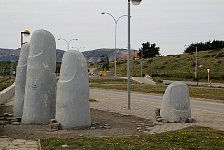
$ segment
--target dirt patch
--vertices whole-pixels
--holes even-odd
[[[91,115],[92,127],[90,127],[83,129],[68,130],[50,131],[49,129],[49,125],[23,125],[25,124],[17,125],[8,124],[4,125],[0,125],[0,136],[6,136],[11,138],[28,139],[40,139],[54,137],[62,137],[60,138],[71,137],[83,136],[92,137],[100,137],[105,136],[107,137],[122,136],[141,135],[146,133],[146,128],[153,125],[152,121],[125,114],[121,114],[91,109]],[[12,107],[13,106],[5,104],[7,105],[1,105],[0,108],[0,115],[3,115],[5,113],[12,113]],[[105,124],[110,126],[110,128],[108,129],[102,128]]]

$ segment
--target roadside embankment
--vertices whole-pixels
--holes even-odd
[[[15,83],[13,83],[13,84],[0,92],[0,104],[4,103],[12,97],[14,96],[15,92]]]

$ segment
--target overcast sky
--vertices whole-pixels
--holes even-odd
[[[0,48],[16,48],[20,47],[20,32],[27,28],[32,32],[38,29],[45,29],[51,32],[56,38],[57,48],[65,50],[67,49],[65,41],[57,41],[58,38],[64,38],[68,40],[75,38],[80,40],[70,42],[70,47],[86,47],[79,50],[83,51],[101,48],[114,48],[114,31],[115,25],[111,16],[107,15],[101,15],[101,12],[109,12],[116,18],[122,15],[126,15],[128,9],[127,0],[0,0]],[[157,44],[160,48],[161,55],[174,54],[183,54],[184,46],[196,42],[205,42],[209,40],[224,40],[224,0],[143,0],[139,6],[131,6],[131,48],[135,49],[139,49],[142,43],[149,41]],[[117,48],[127,48],[127,17],[119,19],[117,31]]]

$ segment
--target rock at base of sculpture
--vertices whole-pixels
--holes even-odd
[[[165,92],[162,103],[160,113],[161,117],[169,122],[180,122],[185,119],[190,118],[191,118],[191,109],[189,97],[189,91],[188,87],[185,83],[179,82],[174,82],[168,86]]]
[[[64,54],[61,67],[60,76],[57,87],[56,110],[56,119],[62,126],[62,128],[77,128],[89,126],[91,125],[90,111],[89,106],[89,89],[88,70],[86,60],[84,56],[80,52],[76,51],[68,51],[64,53]]]
[[[48,124],[50,119],[55,118],[55,110],[56,88],[56,78],[55,74],[56,66],[56,45],[54,36],[50,32],[41,29],[34,32],[31,37],[30,44],[30,50],[27,63],[27,69],[26,82],[25,91],[24,106],[22,118],[22,123],[29,124]]]
[[[30,45],[29,43],[24,43],[22,47],[20,53],[17,69],[16,67],[16,72],[15,89],[15,94],[14,109],[13,107],[14,112],[14,116],[18,117],[22,117],[23,109],[24,100],[25,90],[26,79],[27,65],[27,61],[29,53]]]

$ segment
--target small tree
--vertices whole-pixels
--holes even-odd
[[[210,40],[207,42],[201,43],[203,42],[197,43],[193,43],[186,48],[184,52],[187,53],[195,52],[195,49],[197,46],[197,50],[200,51],[216,50],[220,50],[220,49],[224,48],[224,41],[216,40],[210,41]]]
[[[144,43],[143,43],[141,48],[139,50],[138,56],[145,58],[151,58],[157,56],[155,55],[160,55],[159,51],[160,49],[158,46],[157,48],[155,43],[151,44],[148,42]]]

